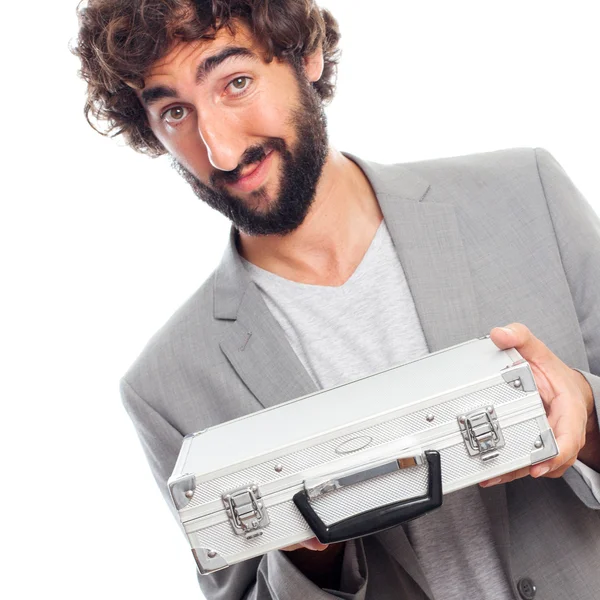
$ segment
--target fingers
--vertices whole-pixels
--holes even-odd
[[[562,414],[554,427],[558,447],[560,451],[556,457],[538,464],[526,467],[490,480],[480,482],[481,487],[490,487],[494,485],[504,484],[529,475],[535,478],[544,476],[550,478],[559,478],[576,462],[578,453],[585,443],[585,434],[583,430],[578,436],[572,433],[581,429],[581,420],[575,412]]]
[[[531,476],[535,478],[541,477],[554,478],[559,478],[577,461],[577,455],[573,455],[563,459],[558,464],[551,461],[547,461],[539,464],[531,468]]]
[[[501,476],[493,479],[480,482],[480,487],[493,487],[491,486],[507,483],[516,479],[528,476],[530,473],[530,468],[529,466]]]
[[[516,348],[523,357],[529,362],[544,363],[553,355],[544,343],[533,335],[533,333],[524,325],[520,323],[513,323],[503,327],[497,327],[491,330],[490,337],[497,347],[501,349]]]
[[[282,549],[280,550],[288,552],[293,551],[300,549],[306,549],[314,551],[322,551],[328,548],[328,545],[320,543],[317,538],[312,538],[299,543]]]
[[[557,478],[562,476],[566,470],[574,464],[581,449],[585,442],[585,436],[574,436],[572,432],[577,430],[578,421],[573,419],[572,415],[566,415],[561,418],[559,422],[561,426],[567,428],[561,435],[556,428],[556,440],[559,450],[559,454],[555,457],[549,460],[531,467],[531,473],[532,477],[539,477],[544,476],[552,478]],[[570,425],[565,422],[574,421],[574,425]]]
[[[578,454],[585,444],[587,419],[585,406],[583,402],[575,402],[574,397],[574,392],[569,389],[553,400],[549,410],[548,419],[554,433],[559,451],[558,455],[544,462],[532,467],[532,476],[560,477],[577,459]]]
[[[527,327],[520,323],[512,323],[508,326],[493,328],[489,336],[499,349],[515,348],[530,365],[542,400],[548,414],[548,420],[554,432],[560,452],[556,457],[539,464],[507,474],[495,480],[480,483],[485,487],[493,484],[506,483],[529,474],[533,477],[547,477],[556,478],[562,476],[567,469],[574,464],[581,449],[585,443],[585,438],[589,400],[589,393],[586,397],[587,388],[581,385],[580,378],[573,377],[572,370],[553,354],[545,344],[535,337]]]
[[[322,551],[328,548],[328,544],[323,544],[316,538],[312,538],[303,542],[302,543],[306,549],[317,551]]]
[[[302,544],[296,544],[288,547],[282,548],[280,549],[285,552],[289,552],[294,551],[298,549],[303,548]]]

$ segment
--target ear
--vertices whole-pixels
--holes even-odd
[[[324,58],[322,46],[318,46],[320,47],[311,54],[304,57],[304,68],[307,79],[312,83],[318,81],[322,76],[324,68]]]

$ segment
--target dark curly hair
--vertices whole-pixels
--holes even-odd
[[[246,24],[263,50],[268,63],[275,57],[298,66],[300,60],[322,46],[324,54],[324,70],[321,78],[313,84],[322,101],[326,103],[333,98],[339,57],[338,42],[340,37],[337,22],[327,10],[318,8],[312,0],[89,0],[86,6],[78,6],[79,32],[71,51],[81,60],[80,76],[88,83],[84,112],[91,127],[104,135],[123,135],[127,143],[137,151],[153,156],[163,155],[166,151],[151,130],[144,110],[134,90],[144,87],[144,77],[155,62],[166,55],[174,42],[213,39],[219,30],[226,27],[233,33],[237,21]]]

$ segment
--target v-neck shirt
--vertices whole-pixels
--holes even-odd
[[[404,272],[385,222],[382,221],[362,260],[348,280],[338,287],[307,284],[292,281],[265,270],[243,259],[243,263],[251,278],[260,290],[269,309],[283,329],[293,349],[319,388],[328,388],[427,354],[428,350]]]

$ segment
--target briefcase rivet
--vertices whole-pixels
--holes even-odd
[[[435,418],[435,415],[430,413],[431,414],[427,414],[426,419],[428,422],[432,422]]]
[[[494,414],[494,407],[492,406],[488,406],[487,408],[487,412],[490,414]]]
[[[543,442],[539,439],[537,439],[534,444],[535,448],[539,448],[538,449],[543,447]]]
[[[185,496],[189,499],[193,498],[194,492],[193,490],[189,490],[185,492]]]
[[[519,378],[514,381],[514,387],[517,388],[521,387],[522,385],[521,379]]]
[[[275,471],[279,473],[283,471],[283,465],[279,463],[275,465]]]
[[[466,420],[466,418],[463,414],[463,416],[460,416],[458,420],[460,424],[465,424]]]
[[[214,559],[217,555],[217,552],[210,550],[207,554],[208,558]]]

